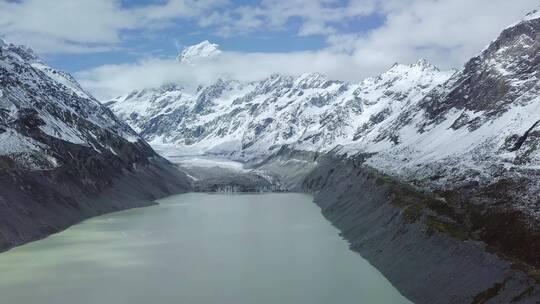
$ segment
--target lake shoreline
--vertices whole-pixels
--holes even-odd
[[[67,178],[62,170],[41,172],[13,172],[7,173],[0,178],[0,186],[5,190],[0,198],[0,204],[4,204],[0,221],[0,254],[11,249],[33,241],[37,241],[64,230],[87,219],[117,211],[154,205],[156,199],[190,190],[190,185],[186,181],[185,175],[176,169],[171,163],[161,158],[151,159],[147,164],[135,167],[130,171],[124,171],[111,178],[110,184],[103,186],[98,191],[90,187],[86,188],[75,180]],[[30,186],[23,190],[12,185],[22,178]],[[157,184],[155,180],[161,180],[162,184]]]
[[[349,303],[361,298],[374,303],[409,303],[384,276],[359,255],[349,250],[346,241],[338,236],[338,231],[321,215],[318,207],[312,203],[312,196],[300,193],[228,194],[187,193],[160,199],[158,205],[148,208],[131,209],[90,219],[41,241],[30,243],[0,255],[0,287],[4,300],[17,299],[17,303],[34,303],[55,304],[75,296],[79,304],[91,304],[98,300],[105,303],[147,303],[152,299],[165,304],[183,302],[195,304],[218,303],[308,303],[312,304]]]
[[[318,166],[307,176],[303,185],[304,189],[314,195],[314,202],[321,207],[323,215],[341,231],[342,236],[350,242],[351,249],[359,253],[384,274],[403,294],[416,303],[523,303],[537,303],[540,299],[540,284],[527,273],[489,249],[483,242],[471,239],[463,239],[461,234],[439,226],[427,215],[427,221],[423,221],[424,215],[414,208],[415,204],[430,199],[426,194],[391,179],[375,170],[357,163],[354,159],[328,154],[318,159]],[[420,212],[432,212],[428,210]]]

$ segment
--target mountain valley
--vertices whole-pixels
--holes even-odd
[[[351,247],[378,269],[404,296],[416,303],[538,303],[540,299],[540,58],[540,11],[536,10],[503,31],[491,44],[457,70],[443,71],[423,58],[412,64],[395,64],[384,73],[355,83],[331,79],[317,72],[298,75],[276,74],[250,82],[224,77],[211,84],[168,84],[155,88],[142,88],[108,100],[98,101],[67,73],[49,67],[27,47],[0,42],[0,189],[0,252],[45,237],[91,217],[115,211],[152,205],[157,199],[183,192],[298,192],[310,194],[326,218],[339,230]],[[223,54],[218,45],[208,41],[186,48],[177,58],[178,69],[214,60]]]

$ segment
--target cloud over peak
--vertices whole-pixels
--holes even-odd
[[[469,58],[479,52],[507,26],[523,18],[525,14],[538,6],[538,0],[337,0],[257,0],[253,1],[217,0],[141,0],[136,2],[115,0],[57,0],[53,1],[31,0],[0,0],[0,36],[11,42],[27,44],[41,54],[83,53],[102,52],[109,64],[96,64],[77,73],[77,77],[95,94],[104,98],[133,89],[157,86],[167,83],[206,82],[219,77],[233,77],[241,80],[262,78],[274,73],[291,74],[296,75],[309,72],[319,72],[337,79],[355,81],[383,72],[395,62],[412,63],[423,57],[444,69],[459,67]],[[221,50],[210,42],[186,50],[184,63],[194,60],[186,58],[212,57],[211,63],[204,61],[193,66],[178,63],[173,53],[157,56],[147,49],[130,61],[117,61],[111,53],[132,52],[142,43],[148,48],[156,47],[158,38],[172,45],[179,36],[181,41],[219,40],[225,47]],[[307,44],[300,51],[289,47],[288,43],[310,38],[321,43]]]

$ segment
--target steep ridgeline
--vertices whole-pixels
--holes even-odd
[[[125,208],[147,205],[156,197],[186,190],[188,186],[184,176],[169,163],[160,157],[128,126],[116,118],[114,114],[82,89],[69,74],[50,68],[37,58],[29,48],[0,42],[0,250],[48,235],[90,216]],[[156,179],[162,180],[158,186]]]
[[[328,150],[339,144],[345,144],[357,140],[380,124],[398,115],[402,109],[414,104],[433,88],[447,80],[451,73],[442,72],[422,59],[417,63],[409,66],[396,64],[387,72],[378,77],[366,80],[359,84],[330,80],[319,74],[306,74],[298,77],[274,75],[262,81],[246,83],[230,80],[219,80],[213,85],[198,88],[194,93],[179,86],[170,85],[159,88],[132,92],[128,95],[119,97],[106,104],[153,145],[171,145],[184,153],[201,153],[214,154],[240,160],[251,160],[272,154],[284,145],[292,145],[298,149],[309,150]]]
[[[540,12],[535,11],[516,24],[508,28],[480,54],[468,61],[462,69],[418,101],[407,106],[394,118],[382,123],[353,143],[334,150],[335,155],[330,161],[318,160],[319,165],[306,180],[304,185],[315,193],[325,215],[339,227],[357,250],[366,256],[412,299],[420,303],[538,303],[540,298],[540,178]],[[398,273],[409,267],[415,282],[430,282],[429,286],[436,294],[410,283],[411,277]],[[400,258],[405,268],[395,268],[386,260]],[[430,266],[417,272],[428,260],[436,260],[440,266]],[[451,236],[450,240],[441,241],[440,235]],[[380,230],[383,225],[395,229]],[[445,280],[448,276],[461,279]]]
[[[492,185],[500,197],[488,199],[481,204],[510,205],[536,220],[540,218],[540,207],[537,200],[540,189],[536,177],[540,168],[540,148],[538,140],[540,135],[540,14],[534,11],[522,21],[508,28],[481,53],[468,62],[446,82],[438,86],[417,102],[403,108],[396,117],[380,125],[374,130],[365,134],[355,143],[344,147],[341,151],[348,154],[361,152],[370,155],[366,161],[368,165],[421,186],[442,189],[468,186],[474,190],[480,186]]]
[[[416,183],[441,189],[466,186],[473,187],[492,185],[498,197],[487,199],[484,203],[509,206],[536,220],[540,218],[538,199],[540,188],[536,181],[540,162],[539,140],[540,134],[540,14],[531,12],[526,19],[508,28],[479,55],[473,58],[445,83],[437,87],[418,103],[403,110],[398,117],[378,132],[362,138],[361,142],[344,150],[377,153],[366,163]]]
[[[470,170],[478,171],[480,181],[484,178],[491,179],[495,171],[514,169],[537,169],[540,162],[540,152],[538,148],[540,97],[540,14],[532,13],[521,22],[508,28],[479,55],[473,58],[447,81],[430,92],[417,103],[403,109],[399,115],[382,128],[361,138],[361,142],[353,146],[353,150],[379,153],[380,157],[374,157],[370,164],[414,178],[422,171],[426,171],[425,164],[435,165],[439,164],[443,167],[460,167],[459,171],[444,176],[455,176]],[[455,162],[460,162],[459,166],[453,166]],[[442,179],[440,183],[446,183],[447,179]]]

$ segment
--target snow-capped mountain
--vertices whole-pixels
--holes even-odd
[[[143,139],[109,110],[81,88],[79,84],[68,74],[49,67],[37,58],[29,48],[0,42],[0,190],[0,229],[2,233],[0,240],[0,250],[51,234],[90,216],[125,208],[147,205],[152,198],[184,190],[189,186],[184,176],[169,163],[157,155]],[[155,185],[155,179],[161,180],[163,184]]]
[[[458,71],[440,71],[423,59],[412,65],[395,65],[387,72],[356,84],[330,80],[320,74],[307,74],[296,77],[275,75],[262,81],[244,83],[232,80],[221,80],[212,85],[193,91],[172,85],[150,90],[136,91],[108,102],[110,108],[154,145],[170,145],[181,153],[211,153],[239,160],[250,160],[267,157],[284,145],[300,150],[329,151],[339,146],[342,153],[368,155],[366,162],[373,167],[419,184],[440,186],[465,181],[489,183],[495,174],[537,168],[540,164],[540,153],[537,146],[540,99],[539,35],[540,19],[536,11],[529,14],[521,21],[509,27],[480,54],[469,61]]]
[[[194,64],[202,60],[208,60],[218,56],[223,52],[219,49],[219,45],[210,42],[206,40],[198,44],[186,47],[177,57],[177,61],[188,64]]]
[[[539,153],[535,139],[538,125],[540,105],[540,19],[528,16],[525,20],[507,29],[479,55],[473,58],[447,81],[431,91],[417,103],[405,108],[387,127],[376,134],[362,138],[363,145],[354,148],[371,152],[382,152],[390,148],[394,159],[408,158],[407,166],[416,167],[420,163],[434,163],[451,159],[459,159],[463,163],[478,167],[482,164],[489,166],[496,163],[506,166],[535,166],[540,162]],[[381,140],[372,140],[373,136]]]
[[[39,60],[29,48],[9,44],[5,44],[1,49],[0,66],[0,80],[1,85],[0,110],[2,114],[0,118],[0,154],[9,155],[21,165],[30,168],[55,167],[59,165],[61,161],[42,140],[34,138],[40,133],[51,138],[89,147],[100,153],[105,151],[115,153],[121,146],[111,143],[115,141],[137,143],[143,141],[132,129],[116,118],[114,114],[82,89],[79,85],[69,74],[52,69]],[[102,139],[108,137],[115,140],[109,142]],[[33,154],[37,159],[28,156]]]
[[[462,200],[475,201],[477,205],[496,205],[499,210],[518,210],[522,219],[529,216],[534,220],[540,219],[540,211],[537,201],[540,190],[537,176],[540,165],[540,151],[538,143],[540,136],[540,16],[533,12],[520,22],[504,30],[499,37],[477,56],[469,61],[447,81],[437,86],[417,102],[402,108],[399,114],[373,132],[366,134],[355,143],[342,147],[342,153],[362,153],[367,155],[366,164],[420,186],[440,191],[460,189]],[[499,189],[494,192],[479,189]]]
[[[107,103],[119,117],[129,124],[151,143],[157,145],[172,145],[187,153],[213,153],[244,160],[268,155],[283,145],[293,145],[300,149],[317,150],[328,150],[339,144],[345,144],[357,140],[378,125],[395,116],[405,107],[416,102],[434,87],[446,81],[452,72],[442,72],[424,60],[412,65],[395,65],[387,72],[377,77],[368,79],[359,84],[330,80],[318,73],[306,74],[296,77],[280,75],[274,75],[262,81],[244,83],[232,80],[220,80],[212,85],[199,88],[193,92],[177,86],[171,85],[149,90],[135,91]]]

